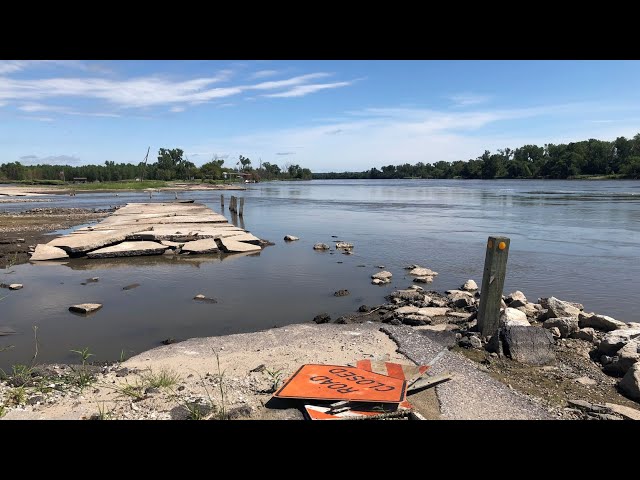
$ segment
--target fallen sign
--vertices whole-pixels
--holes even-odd
[[[273,396],[280,398],[288,398],[322,400],[346,400],[362,402],[389,403],[399,403],[405,400],[407,383],[404,379],[396,378],[358,368],[333,365],[306,364],[296,371]]]

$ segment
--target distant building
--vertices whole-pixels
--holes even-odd
[[[85,177],[74,177],[73,180],[74,183],[87,183],[87,178]]]

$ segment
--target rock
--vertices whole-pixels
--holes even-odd
[[[291,235],[285,235],[284,238],[285,241],[290,242],[299,240],[299,237],[298,237]]]
[[[379,265],[376,267],[382,269],[386,268],[384,265]]]
[[[584,385],[595,385],[598,383],[594,379],[584,376],[575,379],[573,380],[577,383]]]
[[[374,279],[373,279],[371,283],[377,285],[379,285],[389,283],[389,281],[388,280]]]
[[[255,245],[241,241],[234,240],[234,237],[222,237],[216,240],[224,251],[228,253],[235,253],[257,251],[261,251],[261,247],[259,245]]]
[[[603,354],[610,355],[616,352],[633,339],[640,336],[640,329],[629,328],[625,329],[616,330],[606,333],[598,347],[598,351]]]
[[[606,407],[616,414],[620,415],[624,418],[628,420],[640,420],[640,410],[635,409],[630,407],[616,404],[609,403],[605,403]]]
[[[36,395],[32,397],[31,397],[27,400],[27,404],[30,405],[37,405],[38,403],[42,403],[45,401],[45,397],[42,395]]]
[[[640,360],[640,338],[635,339],[630,341],[620,349],[607,365],[604,366],[605,373],[612,375],[617,375],[622,376],[636,363]]]
[[[354,247],[355,246],[351,243],[345,242],[337,242],[335,245],[336,249],[353,249]]]
[[[415,326],[422,326],[431,323],[431,319],[429,317],[420,315],[410,314],[400,317],[401,322],[406,325]]]
[[[227,418],[231,420],[236,419],[243,417],[250,417],[252,413],[252,409],[248,404],[243,404],[243,405],[232,407],[227,410]]]
[[[521,307],[516,307],[521,311],[522,311],[529,317],[533,319],[535,319],[538,315],[538,311],[534,306],[534,304],[528,303],[527,303],[525,305]]]
[[[600,362],[603,366],[612,363],[613,359],[613,357],[606,355],[601,355],[599,360]]]
[[[452,289],[454,290],[446,290],[445,292],[449,298],[451,298],[462,295],[462,296],[466,296],[470,298],[474,298],[474,294],[470,292],[462,290],[458,290]]]
[[[176,343],[176,341],[175,339],[170,337],[166,339],[161,342],[164,345],[169,345],[175,343]]]
[[[480,349],[483,347],[482,342],[479,337],[475,336],[471,336],[469,339],[469,341],[471,348]]]
[[[79,304],[69,307],[70,311],[78,313],[87,314],[96,311],[104,305],[97,303],[82,303],[84,304]]]
[[[515,291],[507,296],[505,300],[506,304],[511,308],[524,307],[528,303],[526,298],[524,294],[520,291]]]
[[[542,365],[550,363],[556,359],[553,350],[554,341],[551,333],[544,329],[521,326],[508,326],[500,330],[504,343],[505,353],[509,355],[513,360],[523,363],[534,365]]]
[[[198,294],[192,299],[199,301],[207,303],[217,303],[217,300],[214,298],[209,298],[202,294]]]
[[[362,313],[366,313],[370,311],[371,311],[371,307],[370,307],[366,305],[361,305],[358,309],[358,311]]]
[[[199,240],[187,242],[181,247],[181,252],[185,253],[194,254],[201,254],[212,253],[218,251],[218,246],[214,238],[208,238]]]
[[[461,286],[461,290],[468,291],[474,291],[478,289],[478,285],[477,284],[474,280],[470,279],[469,279]]]
[[[543,324],[543,327],[549,329],[556,326],[559,330],[562,338],[566,338],[573,333],[577,332],[579,330],[577,317],[556,317],[547,319]]]
[[[569,338],[579,339],[584,340],[589,342],[593,342],[596,337],[595,336],[595,331],[593,328],[585,327],[587,328],[582,328],[576,332],[572,333]]]
[[[9,284],[8,288],[11,290],[18,290],[23,288],[23,285],[18,283],[13,283],[15,284]]]
[[[372,279],[387,280],[391,279],[393,275],[392,274],[391,272],[387,271],[382,271],[376,273],[372,275],[371,276]]]
[[[464,308],[470,306],[474,304],[474,300],[471,296],[456,294],[458,295],[453,295],[451,298],[451,303],[457,308]]]
[[[347,296],[351,293],[349,291],[345,289],[342,289],[335,292],[334,291],[334,296],[338,297]]]
[[[69,258],[68,254],[64,250],[60,248],[44,244],[38,244],[36,247],[34,252],[30,258],[30,261],[44,261],[51,260],[64,259]]]
[[[314,250],[328,250],[330,249],[329,245],[322,243],[315,243],[313,247]]]
[[[436,307],[443,308],[448,306],[448,304],[447,300],[440,298],[434,298],[430,300],[429,304]]]
[[[417,310],[417,314],[431,317],[438,316],[444,316],[451,310],[446,307],[424,307]]]
[[[581,309],[577,308],[573,303],[563,301],[553,297],[545,298],[540,299],[540,303],[548,310],[547,314],[547,318],[553,318],[574,317],[577,319]]]
[[[12,328],[8,327],[0,326],[0,336],[5,336],[14,334],[18,333]]]
[[[627,324],[621,321],[616,320],[608,316],[581,312],[578,317],[579,319],[579,324],[580,328],[589,327],[608,332],[618,329],[623,329],[628,328]]]
[[[514,308],[507,307],[500,315],[500,326],[530,326],[530,323],[528,322],[526,314]]]
[[[554,338],[561,338],[561,333],[559,328],[557,327],[551,327],[549,330],[552,334]]]
[[[413,279],[414,282],[419,283],[432,283],[434,278],[435,277],[429,276],[421,276]]]
[[[395,314],[399,315],[416,314],[418,313],[419,309],[418,307],[412,306],[405,306],[399,308],[395,310]]]
[[[116,378],[117,377],[123,377],[127,376],[130,372],[130,371],[126,366],[115,371]]]
[[[403,300],[414,301],[424,301],[424,294],[419,291],[411,289],[406,290],[400,290],[392,292],[389,296],[391,298],[398,298]]]
[[[415,276],[422,277],[426,276],[431,277],[438,275],[438,273],[431,270],[427,268],[417,267],[412,269],[408,272],[408,273]]]
[[[627,372],[618,385],[624,395],[631,399],[635,401],[640,401],[640,363],[635,363]]]
[[[331,322],[331,318],[329,314],[325,313],[322,313],[314,317],[313,321],[318,324],[327,323]]]
[[[132,256],[153,255],[162,254],[168,247],[157,242],[149,241],[127,241],[118,244],[88,252],[87,257],[92,259],[101,258],[127,257]]]
[[[348,319],[344,316],[340,316],[332,323],[337,324],[346,324],[348,323]]]
[[[122,290],[130,290],[136,288],[140,286],[141,285],[137,283],[133,283],[133,284],[128,285],[122,288]]]

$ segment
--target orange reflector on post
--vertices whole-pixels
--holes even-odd
[[[406,381],[357,368],[344,366],[308,364],[303,366],[287,380],[284,384],[273,396],[280,398],[290,398],[328,400],[344,400],[364,402],[398,403],[404,401],[406,392]]]
[[[505,242],[501,242],[498,244],[498,248],[501,250],[504,250],[506,248],[506,244]]]

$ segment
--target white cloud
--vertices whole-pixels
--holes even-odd
[[[275,70],[262,70],[252,73],[249,78],[252,79],[259,79],[268,77],[278,75],[279,72]]]
[[[174,106],[170,108],[170,112],[172,112],[176,113],[185,111],[185,107],[179,106]]]
[[[468,106],[477,105],[488,102],[491,97],[487,95],[481,95],[470,93],[461,93],[447,97],[454,102],[455,106],[463,107]]]
[[[338,82],[323,84],[317,84],[305,85],[297,86],[289,90],[282,92],[271,94],[264,95],[264,96],[274,98],[280,98],[299,97],[314,93],[321,90],[337,88],[350,85],[354,82],[342,81],[344,82]]]
[[[36,155],[26,155],[20,157],[20,160],[28,164],[48,164],[52,165],[56,164],[60,165],[71,164],[85,164],[82,160],[76,156],[72,155],[51,155],[43,157],[40,157]]]
[[[47,112],[71,115],[105,117],[121,117],[117,114],[108,112],[84,112],[70,109],[66,107],[51,105],[47,105],[39,103],[27,103],[18,107],[18,110],[30,113],[39,112]]]
[[[0,61],[0,75],[4,75],[16,72],[21,70],[26,67],[28,62],[22,61],[8,60],[10,61]]]

